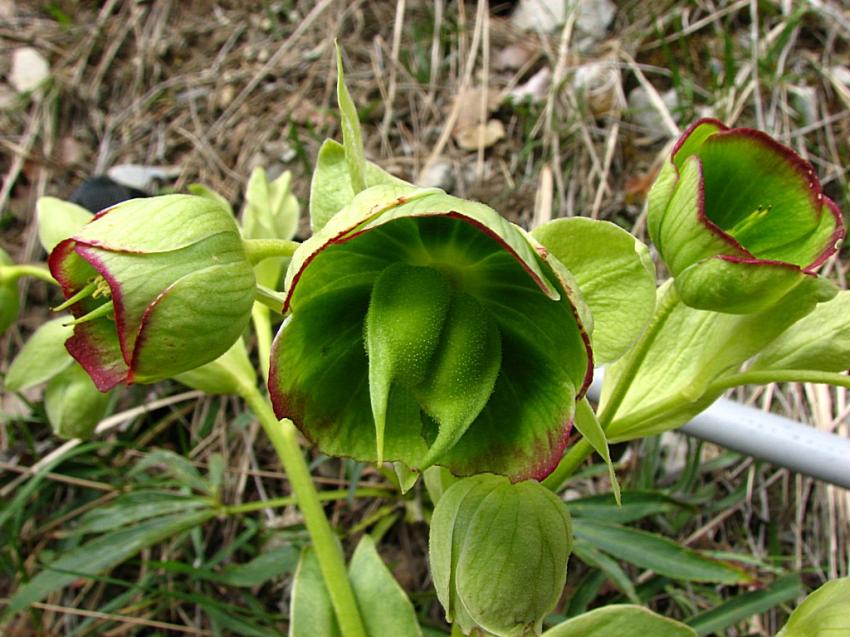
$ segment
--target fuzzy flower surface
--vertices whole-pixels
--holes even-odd
[[[103,392],[121,383],[154,382],[195,368],[216,358],[230,348],[248,324],[256,286],[252,266],[246,259],[239,230],[232,216],[219,202],[184,194],[126,201],[100,213],[73,236],[57,244],[49,258],[49,268],[61,286],[69,309],[78,320],[72,336],[66,341],[66,347]]]
[[[270,394],[278,417],[289,417],[324,453],[367,461],[397,460],[418,471],[437,463],[462,476],[489,470],[516,479],[547,476],[561,458],[570,430],[576,399],[584,394],[592,374],[589,315],[567,270],[523,231],[486,206],[452,197],[440,190],[385,183],[363,190],[295,253],[286,275],[286,311],[289,315],[275,340],[269,383]]]
[[[715,119],[702,119],[693,124],[678,141],[648,196],[648,226],[650,235],[675,280],[682,301],[695,308],[742,314],[766,310],[798,285],[819,285],[816,270],[837,250],[845,234],[841,214],[834,202],[824,195],[813,168],[798,155],[763,132],[747,128],[730,128]]]

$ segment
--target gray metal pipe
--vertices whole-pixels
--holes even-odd
[[[831,433],[822,431],[802,423],[729,400],[721,398],[679,429],[686,434],[844,488],[850,489],[850,439]],[[598,369],[588,395],[594,400],[598,399],[601,388],[601,373]]]

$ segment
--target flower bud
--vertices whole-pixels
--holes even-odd
[[[503,477],[483,474],[456,482],[443,495],[435,508],[431,523],[429,557],[436,590],[449,622],[456,622],[466,635],[477,627],[500,637],[523,637],[530,634],[540,634],[543,619],[554,607],[561,595],[566,581],[567,561],[572,549],[572,536],[569,516],[563,501],[535,480],[512,484]]]
[[[825,299],[835,294],[814,273],[837,249],[845,235],[841,215],[836,205],[821,192],[820,184],[811,166],[795,153],[762,132],[745,128],[730,129],[717,120],[703,119],[691,126],[677,143],[654,184],[648,199],[648,226],[651,237],[675,279],[676,287],[684,303],[699,309],[743,314],[766,310],[799,284],[823,285]]]
[[[525,233],[486,206],[446,195],[442,191],[392,183],[366,188],[295,252],[286,275],[286,310],[291,313],[280,330],[273,349],[269,389],[278,417],[289,417],[325,453],[368,461],[397,460],[418,471],[438,463],[460,476],[489,471],[517,479],[545,477],[556,465],[564,450],[577,397],[584,395],[592,370],[588,313],[566,269]]]
[[[59,243],[50,255],[49,265],[67,300],[65,304],[76,317],[74,333],[66,342],[67,350],[78,360],[102,392],[120,383],[153,382],[193,369],[217,358],[231,347],[248,323],[256,286],[252,266],[246,258],[238,228],[229,212],[214,200],[182,194],[126,201],[102,212],[72,237]]]

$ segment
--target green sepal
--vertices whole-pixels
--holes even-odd
[[[556,604],[563,590],[572,540],[570,519],[563,501],[535,480],[511,484],[507,479],[490,475],[480,475],[459,481],[447,490],[436,507],[432,519],[429,555],[436,591],[449,620],[456,622],[466,634],[478,627],[500,637],[518,637],[530,634],[540,634],[543,619]]]
[[[620,487],[610,454],[606,435],[587,399],[583,398],[577,404],[574,424],[576,428],[605,462],[608,469],[613,494],[618,507],[621,503],[621,496]]]
[[[39,241],[46,252],[50,253],[56,245],[65,239],[75,234],[88,223],[95,216],[86,209],[76,204],[53,197],[45,196],[39,198],[36,204],[36,211]]]
[[[699,262],[685,269],[674,280],[682,301],[693,308],[735,314],[746,314],[765,311],[777,303],[798,285],[806,285],[822,288],[824,297],[835,293],[834,284],[813,274],[805,273],[797,267],[783,263],[731,260],[714,256]]]
[[[69,439],[73,438],[86,439],[92,435],[97,424],[106,414],[110,399],[110,394],[100,392],[86,372],[75,362],[51,378],[47,385],[44,396],[45,411],[55,434],[63,438]]]
[[[533,230],[532,235],[556,258],[563,263],[574,277],[593,318],[592,342],[596,365],[607,364],[620,357],[639,336],[651,319],[655,306],[655,268],[647,247],[623,229],[610,222],[578,217],[553,220]]]
[[[36,330],[17,355],[10,366],[5,378],[5,388],[9,391],[22,391],[53,378],[71,364],[73,360],[64,347],[65,342],[73,332],[73,327],[67,324],[69,318],[63,317],[46,322]]]
[[[174,379],[188,386],[208,394],[240,394],[243,389],[254,385],[256,381],[256,372],[249,358],[243,339],[238,337],[229,350],[213,361],[184,373],[176,375]]]
[[[544,633],[542,637],[636,637],[640,636],[655,637],[697,637],[696,631],[688,625],[657,614],[650,610],[640,606],[618,604],[595,609],[568,620],[551,628]]]
[[[834,298],[819,305],[809,314],[794,324],[761,352],[749,367],[747,371],[788,370],[811,370],[831,372],[842,372],[850,370],[850,291],[842,290]]]
[[[199,183],[188,184],[187,189],[190,194],[208,199],[215,202],[228,212],[232,216],[234,213],[230,202],[222,195],[207,185]]]

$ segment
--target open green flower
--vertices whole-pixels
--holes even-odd
[[[592,374],[588,315],[566,269],[520,229],[484,205],[452,197],[437,189],[418,189],[402,183],[389,183],[364,189],[295,253],[286,276],[286,320],[274,343],[269,389],[278,417],[289,417],[325,453],[371,461],[394,460],[418,471],[437,463],[462,476],[490,470],[517,479],[546,476],[562,457],[577,397],[583,396]]]
[[[73,335],[66,342],[66,348],[85,369],[102,392],[122,382],[154,382],[203,365],[227,351],[247,326],[254,297],[255,283],[252,265],[246,258],[238,228],[230,213],[217,201],[181,194],[129,201],[103,211],[72,237],[59,243],[49,257],[49,267],[67,299],[66,304],[77,319]]]
[[[815,272],[838,247],[845,234],[838,206],[822,194],[820,184],[811,166],[791,150],[760,131],[744,128],[731,129],[713,119],[702,119],[691,126],[679,140],[649,194],[648,225],[652,239],[675,279],[676,287],[683,301],[694,308],[733,313],[751,313],[769,308],[799,284],[818,284]]]

